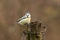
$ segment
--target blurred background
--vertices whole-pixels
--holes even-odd
[[[41,20],[45,25],[47,25],[48,28],[46,34],[46,39],[49,40],[60,40],[60,0],[0,0],[0,40],[26,40],[26,39],[22,32],[23,32],[24,28],[24,27],[16,23],[16,20],[23,16],[23,14],[24,16],[26,12],[29,11],[30,12],[32,16],[32,20],[31,21]]]

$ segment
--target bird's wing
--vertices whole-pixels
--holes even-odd
[[[17,22],[18,22],[28,17],[24,16],[23,17],[18,19]]]

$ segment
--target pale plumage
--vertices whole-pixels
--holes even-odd
[[[17,20],[18,23],[22,25],[27,24],[29,24],[31,19],[31,17],[30,13],[26,13],[23,17]]]

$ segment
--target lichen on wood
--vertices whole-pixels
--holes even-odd
[[[27,29],[26,27],[26,35],[27,35],[26,39],[29,40],[45,40],[45,31],[46,27],[41,25],[43,24],[39,21],[34,21],[36,22],[31,22],[31,23],[26,25]]]

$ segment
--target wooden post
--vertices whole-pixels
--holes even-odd
[[[32,22],[28,25],[27,23],[26,27],[27,25],[26,35],[27,35],[26,39],[29,40],[45,40],[45,28],[46,30],[45,26],[42,27],[41,25],[43,24],[38,21],[34,21],[36,22]],[[42,30],[43,30],[43,31],[42,32]]]

